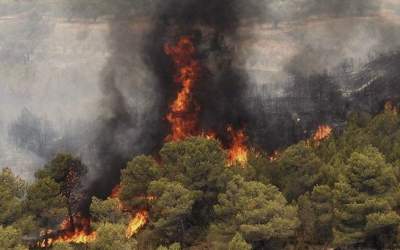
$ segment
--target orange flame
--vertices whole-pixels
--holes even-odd
[[[60,225],[60,230],[57,232],[55,237],[47,238],[38,243],[39,247],[45,248],[51,246],[52,244],[62,242],[66,243],[70,243],[85,244],[94,241],[96,238],[96,233],[90,229],[90,219],[84,218],[79,215],[74,215],[74,227],[75,227],[74,231],[69,218],[65,219]],[[42,233],[43,236],[48,235],[55,232],[52,230],[48,230]]]
[[[235,131],[230,125],[227,129],[228,131],[231,135],[232,139],[232,143],[229,149],[228,150],[228,165],[232,165],[237,162],[243,165],[247,162],[248,158],[248,153],[249,151],[246,145],[247,137],[244,132],[245,131],[241,130]]]
[[[164,50],[167,55],[171,56],[176,68],[175,82],[181,85],[182,87],[176,98],[170,107],[170,111],[166,117],[171,126],[171,134],[165,139],[168,141],[174,141],[181,140],[191,135],[197,134],[197,115],[199,108],[191,102],[192,96],[192,90],[198,78],[200,70],[200,65],[194,58],[196,50],[189,36],[182,36],[175,47],[169,44],[165,45]]]
[[[129,223],[127,228],[126,231],[126,238],[130,238],[138,232],[148,221],[148,212],[145,210],[141,210],[135,214]],[[110,196],[118,200],[118,208],[122,211],[130,211],[131,209],[125,208],[119,198],[119,194],[121,193],[122,188],[120,185],[116,185],[118,186],[114,187]],[[143,198],[149,200],[147,201],[152,201],[156,199],[158,197],[152,196],[141,196],[137,198]]]
[[[330,137],[332,133],[332,128],[330,126],[326,125],[322,125],[320,126],[319,126],[315,133],[314,132],[313,139],[314,141],[319,142],[324,140]]]
[[[138,232],[148,221],[148,213],[146,210],[142,210],[142,211],[137,212],[130,222],[129,221],[128,227],[126,231],[126,237],[129,238],[130,238]]]

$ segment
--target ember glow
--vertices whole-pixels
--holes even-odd
[[[233,165],[235,163],[240,163],[238,164],[244,165],[247,161],[248,157],[248,153],[249,151],[246,145],[247,137],[244,132],[245,131],[241,130],[235,131],[230,125],[227,129],[230,134],[232,138],[232,142],[230,147],[228,150],[228,163],[229,165]]]
[[[314,132],[313,139],[314,141],[319,142],[328,138],[329,138],[332,133],[332,128],[330,126],[326,125],[322,125],[320,126],[319,126],[315,133]]]
[[[148,213],[146,210],[142,210],[142,211],[137,212],[130,222],[129,221],[128,227],[126,231],[126,237],[129,238],[130,238],[138,232],[143,226],[147,224],[148,220]]]
[[[272,162],[278,160],[279,156],[279,152],[275,150],[276,151],[272,151],[274,152],[269,156],[268,155],[268,159]]]
[[[197,131],[197,116],[200,108],[192,101],[192,91],[194,86],[198,79],[200,70],[200,65],[195,59],[196,50],[190,37],[183,35],[175,46],[168,44],[164,47],[165,53],[171,57],[176,67],[176,74],[174,80],[177,84],[181,85],[182,87],[173,103],[171,104],[169,112],[166,117],[171,126],[171,134],[165,139],[168,141],[175,141],[184,139],[189,136],[198,134]]]

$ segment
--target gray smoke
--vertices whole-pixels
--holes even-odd
[[[338,0],[326,1],[318,0],[212,1],[205,5],[203,1],[120,1],[101,1],[86,8],[67,1],[59,6],[20,1],[11,6],[0,6],[0,154],[0,167],[10,167],[17,173],[27,178],[58,152],[70,152],[81,157],[90,168],[88,179],[105,193],[118,179],[119,169],[135,154],[156,152],[168,130],[168,125],[163,118],[176,89],[163,83],[163,77],[172,78],[171,69],[155,67],[155,62],[165,66],[169,63],[161,51],[151,50],[184,32],[196,30],[201,60],[208,69],[207,76],[211,89],[204,85],[197,96],[205,105],[204,125],[219,129],[214,118],[220,116],[232,123],[245,123],[253,143],[268,149],[284,146],[308,135],[317,122],[341,122],[346,117],[346,101],[341,92],[357,90],[363,82],[348,80],[369,62],[383,54],[396,51],[400,44],[399,17],[400,4],[390,0]],[[215,92],[219,98],[210,98],[209,104],[204,100]],[[110,183],[103,184],[102,176],[110,176]],[[217,105],[217,114],[206,105]],[[317,93],[316,89],[324,89],[324,94]],[[225,9],[222,2],[228,5]]]

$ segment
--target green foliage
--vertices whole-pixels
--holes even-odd
[[[156,237],[158,239],[162,242],[167,242],[171,239],[176,239],[182,242],[186,241],[191,236],[187,234],[187,229],[190,225],[189,220],[191,216],[193,205],[199,195],[199,192],[191,191],[186,188],[181,184],[177,182],[170,182],[162,178],[161,180],[152,182],[149,188],[149,193],[157,198],[153,203],[151,207],[151,226]]]
[[[226,155],[218,141],[195,137],[165,144],[160,152],[160,162],[149,156],[136,156],[121,173],[121,192],[118,198],[99,199],[94,197],[89,210],[97,237],[95,241],[87,245],[65,244],[56,244],[51,249],[141,249],[145,250],[214,249],[218,250],[281,249],[322,249],[333,247],[342,249],[351,248],[392,249],[400,247],[400,184],[400,120],[395,110],[386,108],[385,112],[372,118],[364,114],[352,115],[343,133],[316,144],[308,142],[301,142],[282,151],[277,159],[272,161],[262,152],[249,154],[249,161],[243,166],[226,166]],[[29,240],[44,229],[54,229],[66,217],[74,201],[74,191],[81,187],[81,178],[88,171],[79,159],[66,154],[59,154],[36,174],[37,179],[29,185],[12,174],[8,168],[0,171],[0,249],[23,249],[22,236]],[[146,210],[149,216],[148,222],[133,239],[126,239],[125,235],[127,222],[137,210]],[[121,211],[121,201],[125,210],[132,210],[127,214]]]
[[[34,217],[39,226],[46,229],[51,226],[59,224],[68,214],[66,209],[67,205],[65,198],[61,195],[60,186],[53,180],[47,177],[42,179],[37,180],[33,185],[29,186],[25,203],[26,208],[27,212],[31,213]]]
[[[241,234],[237,233],[236,234],[233,238],[229,243],[228,250],[250,250],[252,249],[251,245],[246,242],[243,238]]]
[[[133,250],[137,249],[136,245],[136,241],[133,239],[127,239],[125,236],[125,232],[126,228],[125,225],[119,224],[104,223],[97,228],[96,235],[96,240],[88,245],[90,250],[116,250],[114,249],[123,250]]]
[[[0,225],[10,225],[14,222],[18,220],[22,215],[22,200],[25,193],[25,183],[20,179],[14,176],[10,169],[6,169],[1,170],[0,177]]]
[[[138,156],[128,163],[126,169],[122,170],[121,189],[120,198],[122,202],[131,207],[138,208],[142,207],[146,207],[148,200],[146,199],[148,186],[152,181],[156,180],[161,177],[162,171],[159,165],[151,157],[143,156]]]
[[[273,181],[282,191],[287,199],[291,201],[296,199],[301,195],[311,190],[318,181],[320,176],[319,173],[322,163],[311,147],[304,142],[300,142],[299,144],[292,146],[285,150],[279,159],[275,177]]]
[[[386,163],[383,156],[374,147],[367,147],[366,149],[352,154],[342,181],[335,184],[334,192],[335,208],[334,244],[339,246],[346,245],[367,244],[370,239],[380,247],[390,247],[393,243],[400,221],[400,217],[394,210],[397,205],[398,201],[393,199],[398,195],[399,184],[395,176],[392,166]],[[384,235],[384,240],[380,237]]]
[[[36,177],[40,179],[48,177],[52,179],[60,185],[60,189],[63,194],[68,200],[74,187],[75,188],[79,183],[79,178],[87,173],[87,167],[78,159],[69,154],[58,154],[54,159],[41,170],[36,173]]]
[[[109,198],[106,200],[101,200],[93,196],[90,208],[90,212],[91,216],[93,222],[98,222],[103,223],[107,222],[112,223],[124,223],[126,222],[126,218],[129,218],[125,212],[124,214],[121,210],[119,201],[115,198]]]
[[[211,197],[224,187],[223,175],[225,167],[225,154],[222,149],[220,144],[215,140],[211,140],[199,137],[195,137],[179,142],[166,143],[160,152],[167,173],[166,177],[170,179],[181,183],[192,190],[200,190],[205,192],[205,194]]]
[[[226,192],[219,195],[218,199],[218,203],[215,207],[215,212],[217,216],[217,222],[212,227],[211,237],[220,236],[220,242],[225,242],[232,238],[236,232],[240,232],[248,242],[252,243],[265,244],[269,241],[281,239],[287,239],[295,235],[295,231],[299,224],[296,207],[288,205],[286,200],[276,187],[256,182],[245,182],[242,177],[236,176],[229,183]]]
[[[160,246],[156,249],[159,250],[181,250],[181,245],[178,243],[174,243],[168,247],[162,246]]]
[[[332,191],[330,187],[326,185],[319,186],[315,186],[311,194],[308,193],[300,197],[298,201],[299,207],[299,218],[301,222],[302,241],[303,240],[309,243],[322,245],[327,242],[331,242],[333,235],[332,236],[333,214],[334,207],[333,204],[333,197]]]
[[[184,185],[187,189],[201,192],[201,195],[194,206],[192,215],[196,225],[201,229],[207,227],[209,222],[213,220],[213,206],[217,201],[218,193],[224,190],[229,178],[229,174],[225,167],[226,156],[219,142],[215,140],[211,140],[200,137],[194,137],[178,142],[173,142],[165,144],[160,153],[166,173],[165,176],[170,180],[178,182]]]
[[[22,237],[21,232],[17,229],[13,227],[4,227],[0,225],[0,245],[1,249],[14,250],[28,250],[28,248],[23,246]]]
[[[54,250],[74,250],[74,247],[72,246],[68,243],[61,243],[57,242],[59,243],[54,244],[51,249]]]

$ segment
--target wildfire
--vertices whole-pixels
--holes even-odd
[[[130,238],[138,232],[148,221],[148,213],[146,210],[142,210],[142,211],[137,212],[128,225],[128,227],[126,231],[126,237],[129,238]]]
[[[171,134],[165,139],[168,141],[174,141],[181,140],[191,135],[195,135],[197,132],[197,115],[200,109],[192,101],[192,90],[198,78],[200,70],[200,66],[195,58],[196,50],[189,36],[182,36],[175,46],[168,44],[165,45],[164,49],[165,53],[171,57],[175,65],[176,69],[175,82],[183,87],[178,93],[176,98],[170,107],[170,112],[168,113],[166,118],[171,126]]]
[[[137,233],[142,228],[147,224],[148,220],[148,212],[145,210],[140,210],[140,211],[136,213],[132,213],[132,218],[128,225],[127,229],[126,230],[126,238],[130,238]],[[120,185],[116,185],[118,186],[114,187],[110,196],[112,198],[114,198],[118,200],[118,208],[122,211],[129,211],[132,210],[125,207],[124,207],[122,203],[119,199],[119,193],[120,195],[122,189]],[[153,201],[157,198],[154,196],[143,196],[137,198],[143,198],[149,201]]]
[[[176,73],[174,81],[182,87],[173,103],[170,106],[170,111],[166,117],[171,126],[171,133],[166,137],[166,141],[178,141],[186,138],[190,136],[200,135],[208,139],[213,139],[218,138],[216,134],[210,131],[206,133],[198,131],[198,115],[200,108],[193,100],[192,92],[195,85],[199,78],[201,68],[199,62],[195,59],[196,49],[190,37],[188,36],[181,36],[176,45],[167,44],[164,46],[164,50],[167,55],[171,57],[175,65]],[[232,141],[228,151],[228,164],[233,165],[236,161],[242,165],[247,162],[248,154],[248,150],[245,143],[247,138],[243,130],[235,131],[232,127],[228,127],[228,131],[231,135]]]
[[[328,138],[329,138],[332,133],[332,128],[330,126],[326,125],[320,125],[316,131],[313,136],[313,140],[316,142],[319,142]]]
[[[87,234],[86,232],[82,231],[76,231],[76,232],[69,234],[63,235],[58,238],[54,239],[55,240],[49,239],[47,242],[48,245],[50,245],[61,242],[66,243],[86,244],[90,242],[92,242],[96,240],[96,233],[94,232]],[[46,245],[42,245],[42,247],[46,247]]]
[[[74,225],[72,226],[69,218],[65,219],[60,225],[60,230],[56,232],[51,230],[47,230],[41,234],[46,238],[38,243],[39,247],[45,248],[52,245],[52,244],[60,242],[69,243],[85,244],[94,241],[96,238],[96,233],[90,229],[90,220],[79,215],[74,215]],[[50,237],[45,237],[49,235],[53,235]]]
[[[245,134],[243,130],[241,130],[235,131],[230,125],[227,129],[228,131],[231,135],[232,139],[232,143],[228,151],[228,165],[232,165],[236,162],[241,163],[239,164],[243,165],[247,162],[248,156],[248,151],[249,151],[246,145],[247,136]]]
[[[272,151],[274,152],[269,156],[268,155],[268,159],[272,162],[278,160],[279,156],[279,152],[275,150],[276,151]]]

